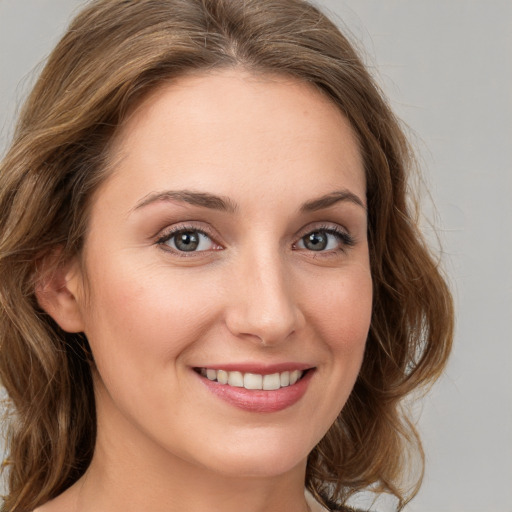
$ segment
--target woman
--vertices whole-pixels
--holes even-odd
[[[9,441],[9,489],[3,511],[231,510],[258,511],[347,510],[347,498],[366,488],[395,495],[400,509],[417,493],[422,470],[409,482],[411,453],[421,454],[421,444],[400,403],[407,394],[433,382],[447,361],[452,335],[452,304],[447,287],[417,230],[407,197],[407,178],[411,164],[410,150],[397,122],[350,44],[318,9],[300,0],[95,0],[79,14],[51,56],[23,110],[13,142],[0,170],[1,378],[11,400],[13,413]]]

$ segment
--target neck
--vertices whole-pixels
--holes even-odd
[[[304,494],[304,468],[300,466],[287,474],[271,478],[257,477],[236,478],[231,475],[219,475],[200,468],[195,468],[188,464],[181,463],[169,468],[165,475],[161,471],[155,472],[149,467],[131,465],[130,475],[122,475],[111,469],[92,464],[85,476],[74,486],[74,502],[73,512],[138,512],[145,510],[156,512],[182,512],[186,503],[186,512],[267,512],[308,512]]]

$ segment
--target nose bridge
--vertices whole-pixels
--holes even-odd
[[[234,334],[248,336],[265,345],[275,344],[288,338],[298,328],[300,313],[293,294],[292,277],[287,270],[286,262],[278,250],[272,250],[268,247],[261,247],[243,259],[238,268],[236,279],[239,284],[238,291],[233,298],[231,310],[228,315],[228,326]]]

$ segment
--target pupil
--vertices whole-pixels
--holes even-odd
[[[175,244],[178,249],[182,251],[193,251],[198,248],[199,242],[199,234],[192,232],[183,232],[176,236]]]
[[[305,236],[304,241],[305,247],[311,250],[318,251],[325,249],[327,245],[327,239],[326,235],[318,232]]]

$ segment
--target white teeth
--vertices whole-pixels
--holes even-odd
[[[274,374],[270,374],[263,377],[263,389],[266,390],[275,390],[280,388],[280,376],[279,372]]]
[[[244,387],[247,389],[255,389],[259,390],[263,389],[263,376],[258,374],[246,373],[244,376]]]
[[[285,371],[280,374],[280,385],[281,387],[285,387],[290,385],[290,373],[289,371]]]
[[[295,384],[302,376],[304,372],[299,370],[287,371],[271,374],[264,375],[251,373],[243,373],[239,371],[230,371],[201,368],[200,374],[212,381],[216,381],[222,384],[226,384],[235,387],[243,387],[249,390],[275,390]]]
[[[217,381],[221,384],[227,384],[228,382],[228,372],[221,370],[219,370],[215,373],[217,373]]]
[[[244,378],[242,373],[237,371],[230,371],[232,372],[228,372],[228,383],[230,386],[239,387],[244,387]]]
[[[295,371],[290,372],[290,379],[289,384],[292,385],[296,383],[302,375],[302,372],[298,370],[293,370]]]

